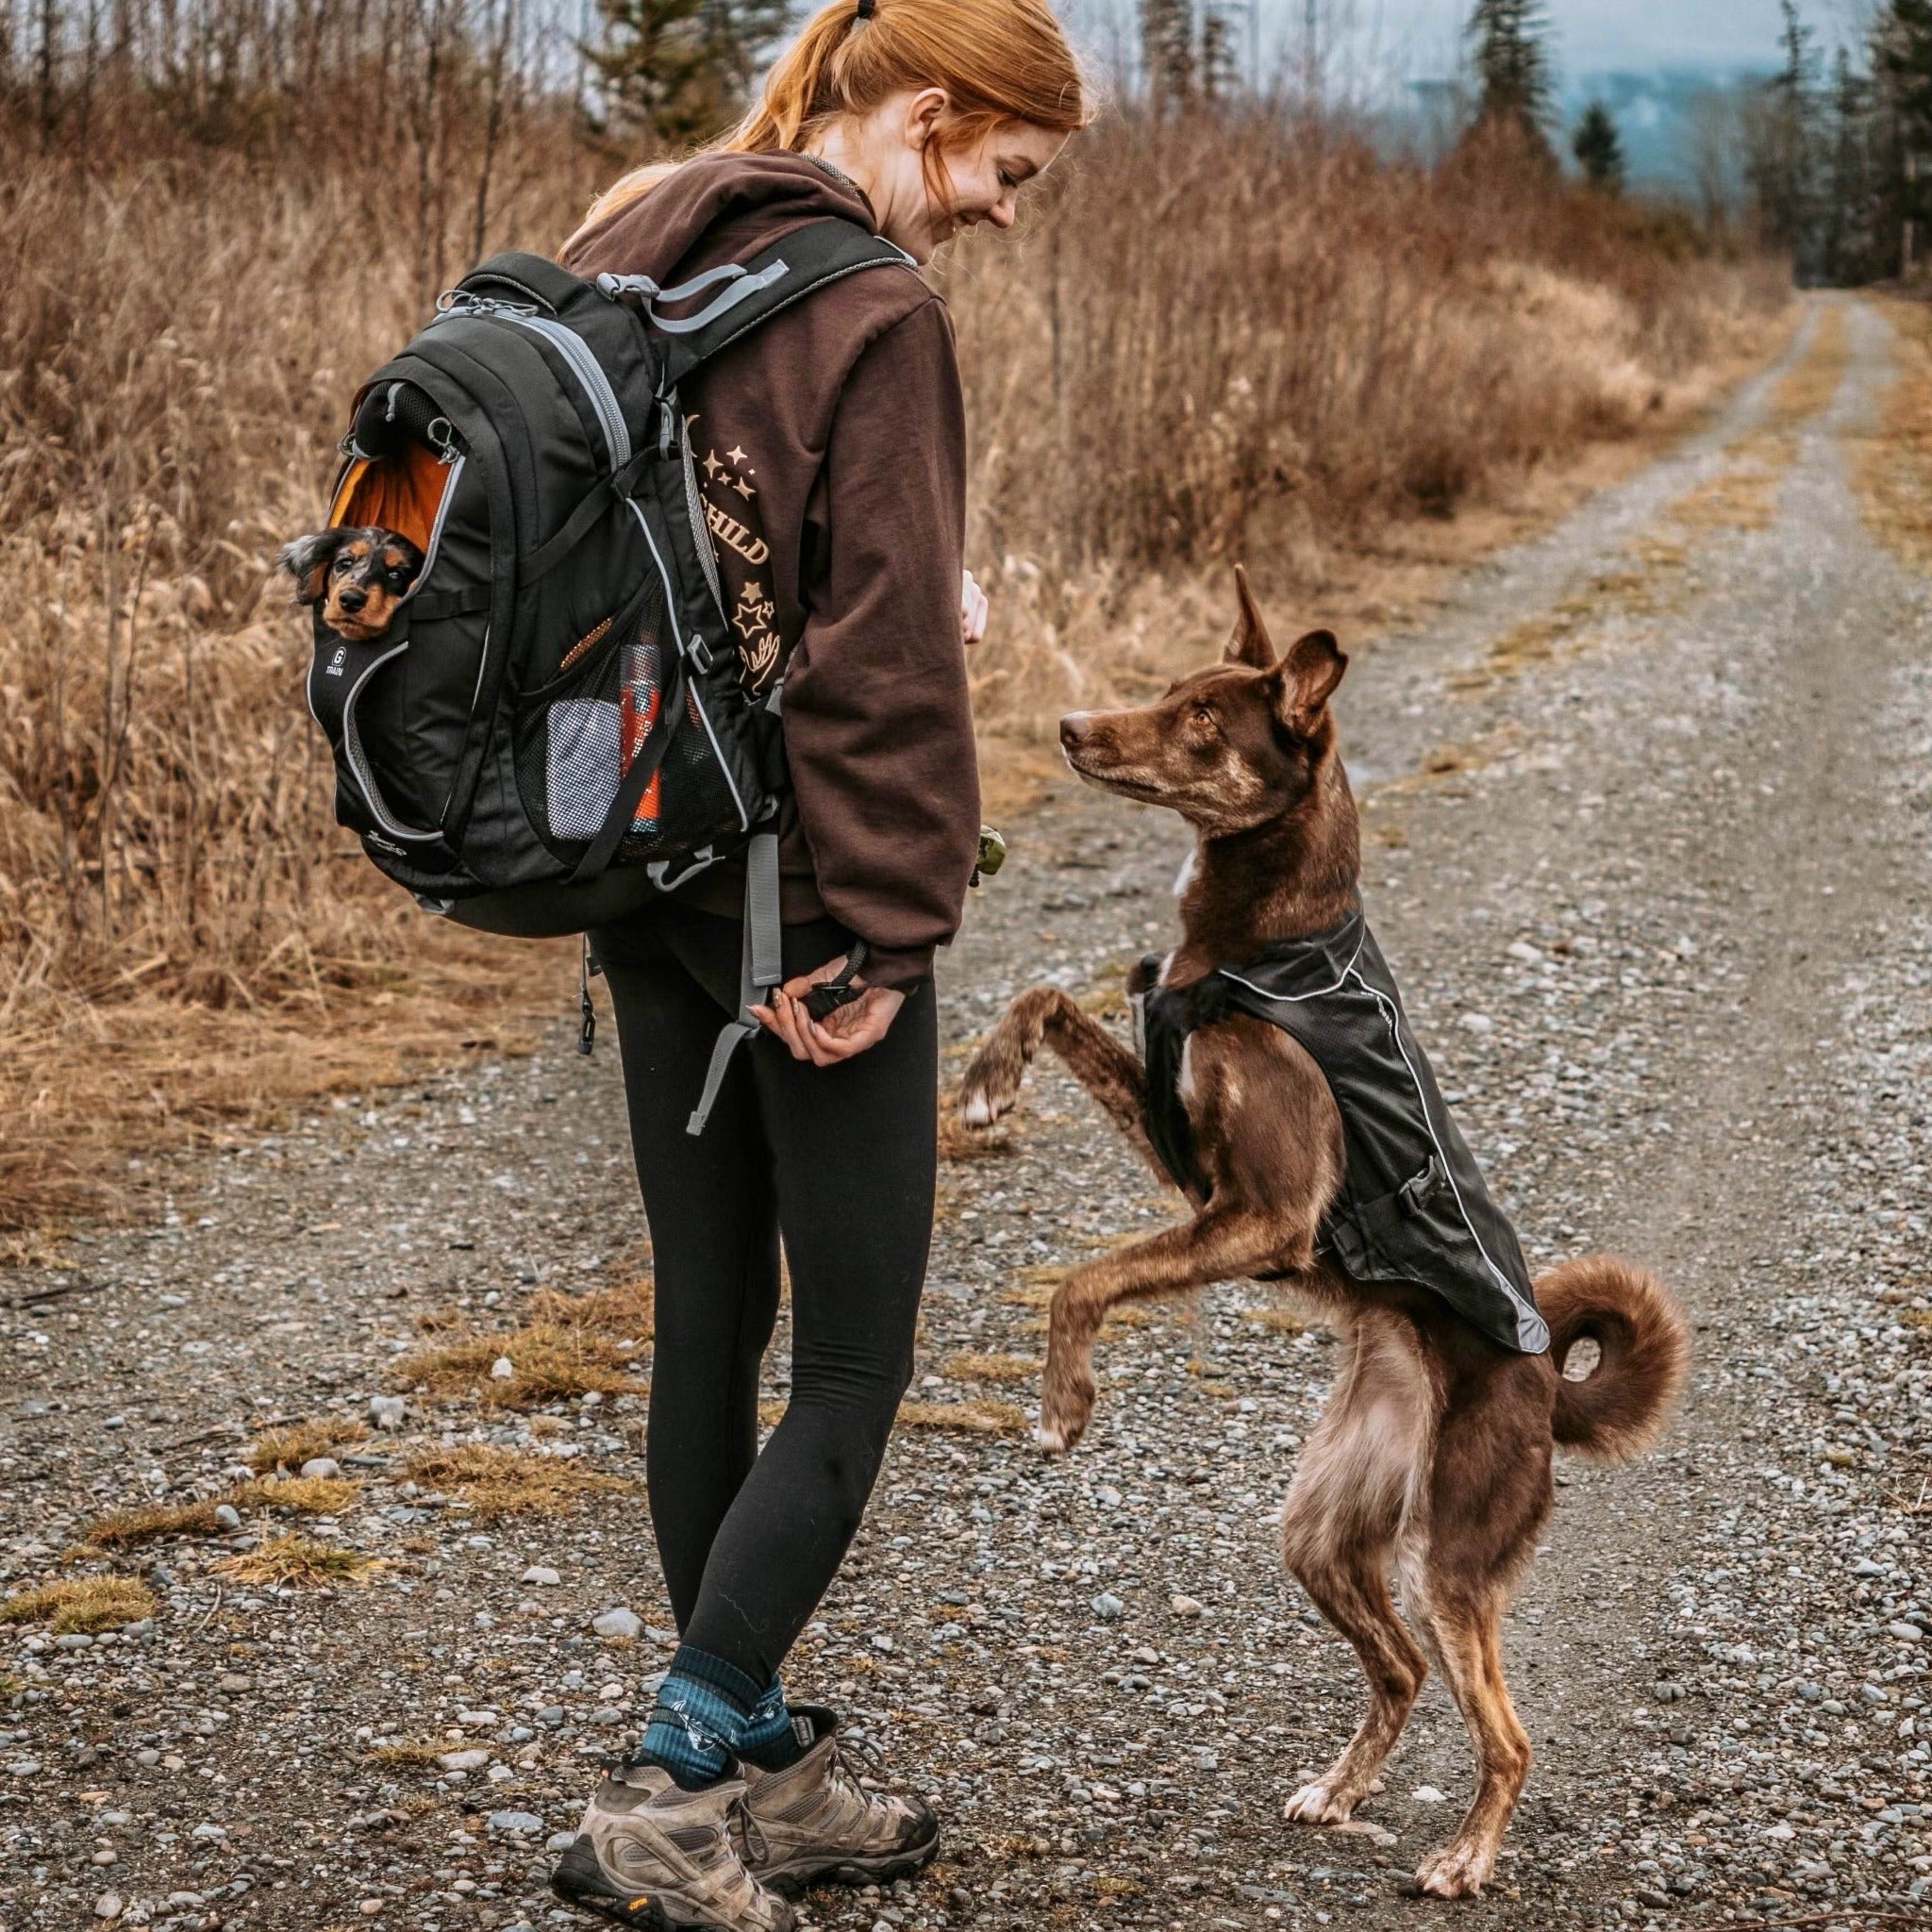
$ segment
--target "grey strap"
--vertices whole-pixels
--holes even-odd
[[[782,934],[777,833],[769,832],[754,835],[747,848],[745,923],[748,939],[751,986],[763,991],[782,982]]]
[[[737,1047],[758,1033],[759,1024],[749,1016],[751,1008],[782,980],[782,931],[776,832],[756,834],[746,849],[746,895],[743,920],[739,1015],[720,1031],[712,1050],[701,1096],[686,1125],[689,1136],[702,1136]]]
[[[734,1020],[723,1028],[714,1044],[700,1099],[687,1124],[687,1134],[695,1137],[702,1135],[719,1093],[730,1060],[739,1044],[754,1036],[758,1029],[757,1024],[745,1024]]]
[[[702,330],[749,298],[782,281],[791,270],[781,258],[754,275],[739,264],[727,264],[709,270],[674,289],[660,289],[649,276],[601,275],[596,281],[601,291],[613,298],[633,297],[653,325],[666,334],[686,335]],[[730,285],[699,312],[687,317],[672,317],[661,313],[661,305],[687,300],[722,281]]]

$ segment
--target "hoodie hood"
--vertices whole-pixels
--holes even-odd
[[[700,243],[709,243],[705,255],[721,260],[754,251],[811,221],[836,215],[877,232],[874,211],[864,194],[845,177],[812,158],[793,153],[717,152],[702,154],[670,170],[663,179],[574,237],[561,264],[580,275],[606,272],[647,275],[664,285],[674,281]]]

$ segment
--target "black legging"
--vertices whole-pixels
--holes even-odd
[[[937,1028],[932,985],[912,992],[882,1042],[827,1069],[794,1060],[780,1041],[763,1032],[738,1051],[702,1138],[685,1132],[719,1027],[737,1008],[741,930],[736,922],[666,903],[591,936],[616,1010],[632,1142],[655,1252],[656,1337],[646,1451],[653,1525],[682,1640],[767,1685],[830,1584],[860,1521],[909,1374],[932,1221],[936,1158]],[[757,1447],[758,1372],[779,1306],[779,1233],[790,1267],[793,1340],[791,1406],[760,1455]],[[843,955],[850,935],[829,920],[784,930],[784,968],[790,976]]]

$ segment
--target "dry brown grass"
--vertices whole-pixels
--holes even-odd
[[[1029,1426],[1025,1411],[1014,1403],[995,1401],[936,1402],[908,1400],[901,1403],[895,1425],[904,1428],[982,1435],[1024,1436]]]
[[[55,1634],[97,1633],[155,1614],[158,1601],[147,1586],[136,1579],[108,1575],[92,1575],[55,1581],[0,1599],[0,1624],[45,1623]]]
[[[391,1381],[399,1388],[418,1388],[431,1396],[473,1399],[489,1406],[523,1408],[594,1391],[607,1396],[643,1391],[646,1386],[630,1374],[634,1351],[621,1348],[617,1341],[583,1324],[538,1319],[507,1332],[458,1335],[446,1341],[403,1357],[391,1367]],[[496,1374],[498,1361],[510,1363],[508,1374]]]
[[[555,1291],[543,1291],[532,1296],[527,1306],[530,1318],[568,1326],[599,1330],[621,1341],[626,1341],[640,1346],[651,1339],[655,1331],[654,1282],[648,1274],[585,1294],[568,1294]]]
[[[366,1425],[358,1422],[324,1418],[264,1430],[244,1449],[242,1460],[259,1474],[281,1470],[297,1471],[308,1460],[331,1457],[338,1451],[367,1441],[370,1433]]]
[[[215,1573],[233,1581],[249,1585],[320,1588],[341,1582],[366,1583],[382,1565],[379,1560],[354,1547],[325,1542],[302,1534],[292,1533],[267,1540],[256,1549],[221,1559],[210,1566]]]
[[[496,1445],[468,1443],[440,1447],[420,1452],[409,1460],[408,1474],[420,1484],[454,1494],[471,1505],[475,1520],[482,1522],[522,1514],[556,1515],[571,1510],[591,1494],[635,1491],[635,1483],[581,1467],[575,1458],[519,1451]]]
[[[525,115],[480,238],[474,234],[475,116],[438,129],[435,191],[394,220],[395,154],[291,140],[287,165],[176,138],[145,108],[85,168],[56,144],[0,131],[0,254],[16,268],[0,325],[0,1237],[126,1198],[128,1151],[219,1131],[222,1123],[396,1077],[465,1048],[515,1049],[567,980],[559,951],[492,943],[429,922],[375,874],[331,818],[327,764],[301,697],[303,648],[270,568],[276,542],[315,522],[348,391],[414,327],[433,289],[482,245],[555,246],[610,162]],[[1757,271],[1697,260],[1683,238],[1493,166],[1437,176],[1256,125],[1150,126],[1116,119],[1086,136],[1027,234],[997,249],[966,246],[943,272],[960,339],[973,433],[973,563],[995,591],[995,630],[974,663],[992,796],[1019,798],[1039,783],[1038,742],[1069,699],[1146,691],[1225,629],[1224,561],[1245,554],[1279,587],[1323,595],[1354,556],[1429,549],[1453,511],[1481,516],[1522,478],[1675,416],[1776,304]],[[332,269],[342,235],[360,237],[355,301],[341,302]]]
[[[1305,1332],[1314,1324],[1307,1315],[1284,1305],[1247,1311],[1242,1319],[1248,1324],[1273,1333],[1291,1334]]]
[[[215,1497],[176,1504],[156,1503],[110,1512],[91,1522],[82,1535],[82,1545],[93,1549],[123,1548],[169,1538],[223,1534],[215,1511],[225,1502],[240,1511],[251,1509],[281,1510],[298,1514],[335,1515],[354,1505],[359,1494],[358,1485],[343,1479],[290,1477],[242,1483]]]
[[[449,1740],[405,1740],[377,1744],[363,1754],[363,1762],[392,1768],[418,1768],[436,1763],[452,1750],[460,1747]]]
[[[1014,1355],[958,1354],[949,1358],[944,1367],[948,1377],[974,1382],[1009,1383],[1030,1380],[1041,1373],[1043,1363],[1036,1357]]]
[[[1868,527],[1876,540],[1919,571],[1932,571],[1932,310],[1922,302],[1898,297],[1886,301],[1882,306],[1894,329],[1895,375],[1855,454],[1854,474]],[[1914,1311],[1923,1326],[1924,1311]]]

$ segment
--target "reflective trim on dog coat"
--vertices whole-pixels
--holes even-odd
[[[1407,1280],[1434,1293],[1491,1340],[1519,1353],[1544,1353],[1550,1333],[1536,1306],[1526,1264],[1512,1225],[1491,1198],[1476,1162],[1450,1116],[1428,1061],[1410,1032],[1398,991],[1359,908],[1329,931],[1271,947],[1257,961],[1218,970],[1190,988],[1151,987],[1141,1006],[1148,1077],[1145,1124],[1156,1152],[1179,1185],[1206,1191],[1178,1081],[1188,1035],[1233,1011],[1250,1014],[1286,1031],[1315,1058],[1335,1097],[1342,1124],[1347,1172],[1318,1232],[1318,1253],[1359,1281]]]

